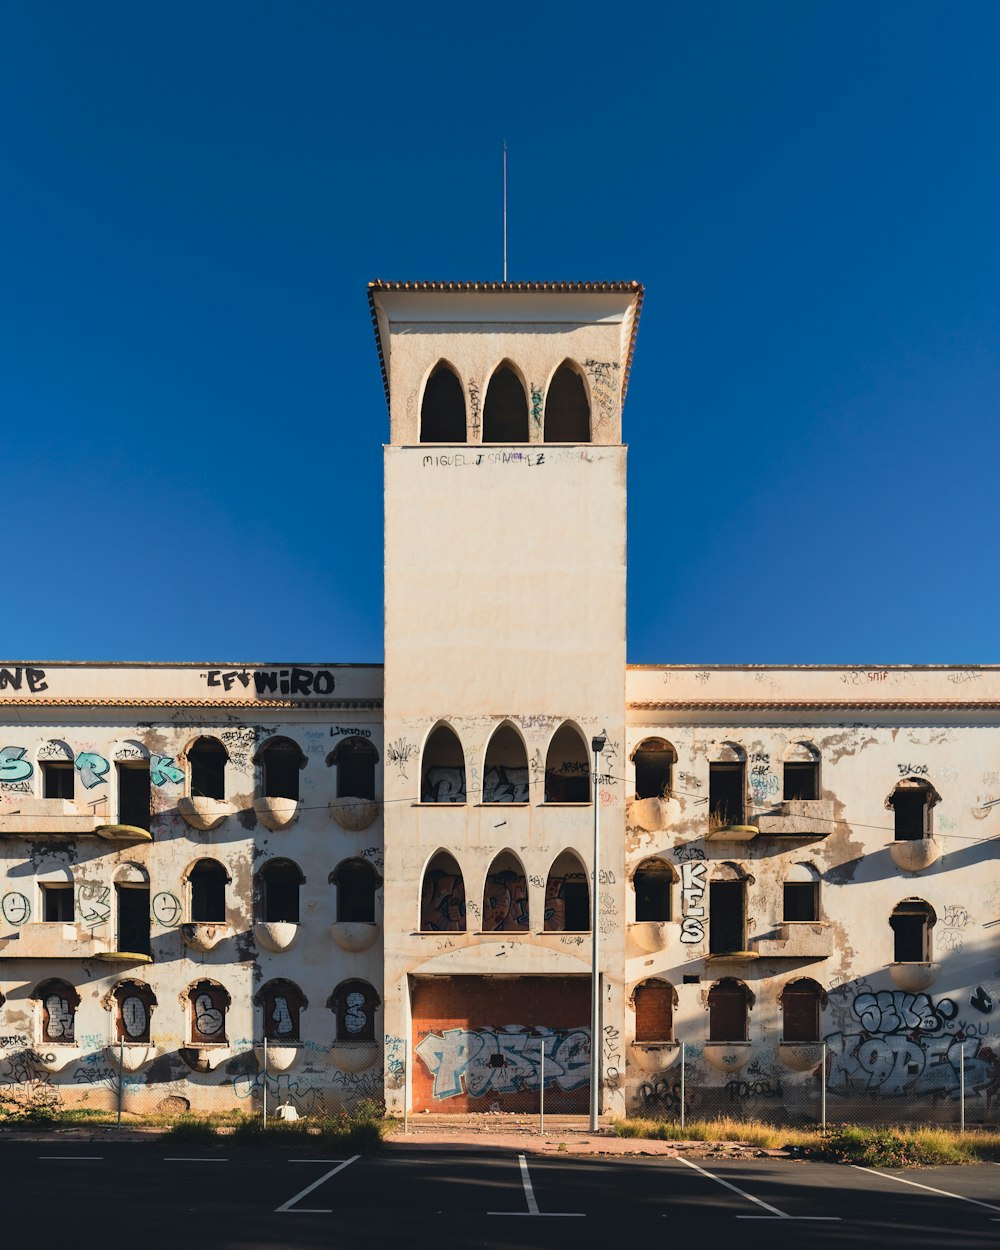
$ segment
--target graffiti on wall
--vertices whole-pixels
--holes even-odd
[[[28,693],[39,693],[47,689],[46,673],[43,668],[14,666],[16,667],[0,667],[0,691],[9,689],[19,693],[26,686]]]
[[[0,901],[0,913],[9,924],[18,926],[27,922],[31,916],[31,905],[29,899],[22,893],[14,891],[6,893]]]
[[[94,882],[81,881],[77,888],[77,902],[78,912],[85,927],[91,930],[108,922],[111,913],[110,898],[110,887]]]
[[[529,798],[528,783],[528,769],[502,766],[492,766],[487,770],[483,783],[483,803],[527,803]]]
[[[466,787],[465,770],[461,767],[434,767],[427,768],[423,777],[421,791],[421,801],[429,803],[455,803],[464,804],[466,800]]]
[[[184,773],[172,763],[174,757],[151,754],[150,759],[150,779],[153,784],[160,787],[170,782],[178,784],[184,780]]]
[[[335,675],[331,670],[292,667],[279,669],[245,669],[231,670],[211,669],[200,675],[209,687],[220,687],[229,692],[238,682],[243,689],[249,689],[252,683],[256,695],[277,694],[299,696],[321,696],[331,694],[335,688]]]
[[[106,775],[110,769],[110,763],[106,758],[94,752],[87,751],[79,754],[75,761],[75,767],[85,788],[90,789],[100,784],[106,784]]]
[[[421,917],[420,926],[422,931],[465,931],[466,904],[463,878],[461,873],[453,874],[440,869],[429,869],[424,876],[421,905]]]
[[[773,799],[779,789],[779,780],[775,773],[771,771],[769,754],[761,752],[755,752],[750,757],[749,784],[754,801],[758,803],[765,803]]]
[[[482,926],[483,932],[506,931],[525,931],[529,925],[528,886],[524,874],[511,869],[501,869],[488,875],[484,892]]]
[[[966,1093],[985,1092],[989,1103],[1000,1093],[1000,1057],[984,1041],[989,1026],[959,1019],[957,1003],[945,997],[934,1002],[927,994],[898,991],[862,992],[853,999],[851,1011],[860,1028],[826,1036],[829,1060],[828,1087],[831,1093],[847,1096],[865,1093],[880,1097],[899,1097],[923,1093],[937,1100],[958,1098],[963,1055]]]
[[[681,894],[682,920],[680,942],[687,944],[701,943],[705,936],[704,922],[705,918],[704,900],[707,865],[703,860],[688,860],[681,864]]]
[[[428,1033],[413,1049],[433,1078],[433,1098],[440,1101],[466,1094],[473,1099],[492,1094],[539,1088],[543,1041],[545,1046],[544,1069],[545,1087],[570,1091],[588,1083],[590,1062],[590,1035],[588,1027],[564,1031],[552,1030],[541,1036],[529,1034],[517,1025],[498,1029],[488,1028],[478,1030],[450,1029],[440,1033]]]
[[[5,746],[0,751],[0,785],[7,789],[15,788],[27,790],[26,782],[32,776],[34,769],[32,763],[25,758],[26,752],[25,748],[14,746]]]

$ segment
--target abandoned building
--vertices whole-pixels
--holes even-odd
[[[947,1116],[961,1081],[985,1118],[1000,1095],[996,946],[1000,893],[992,848],[1000,803],[1000,668],[628,666],[626,662],[626,458],[621,418],[643,295],[638,283],[454,284],[374,282],[368,294],[391,425],[385,450],[385,665],[5,663],[0,669],[0,1085],[47,1082],[67,1101],[112,1106],[120,1080],[126,1110],[248,1108],[266,1090],[306,1111],[384,1096],[389,1110],[531,1110],[542,1078],[551,1110],[585,1111],[589,1092],[592,917],[599,927],[601,1107],[606,1114],[675,1112],[681,1047],[690,1096],[715,1109],[795,1114],[813,1106],[819,1064],[839,1118],[874,1102],[886,1117],[918,1098]]]

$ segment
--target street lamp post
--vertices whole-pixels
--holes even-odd
[[[606,744],[606,736],[599,735],[592,737],[593,765],[593,874],[591,900],[592,957],[590,1065],[590,1132],[597,1132],[599,1128],[599,1098],[601,1037],[600,1032],[600,989],[598,920],[599,916],[599,809],[598,772],[599,758]]]

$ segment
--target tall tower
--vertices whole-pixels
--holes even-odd
[[[638,283],[372,283],[369,295],[390,412],[391,440],[385,448],[385,1056],[389,1110],[525,1110],[537,1106],[541,1049],[545,1046],[547,1107],[586,1111],[588,1091],[593,843],[592,738],[606,737],[598,778],[601,851],[598,875],[604,1110],[619,1111],[624,959],[624,767],[626,584],[626,451],[621,438],[621,413],[643,292]]]

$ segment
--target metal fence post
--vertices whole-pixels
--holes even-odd
[[[117,1130],[121,1128],[123,1093],[124,1063],[124,1032],[123,1030],[120,1039],[119,1066],[118,1096],[117,1101]]]
[[[540,1118],[539,1131],[540,1135],[544,1135],[544,1109],[545,1087],[545,1039],[544,1034],[541,1039],[540,1072]]]
[[[965,1085],[964,1062],[964,1040],[961,1044],[960,1054],[959,1077],[960,1130],[960,1133],[965,1133]]]
[[[685,1044],[682,1040],[680,1047],[681,1070],[680,1077],[680,1126],[683,1130],[685,1126],[685,1065],[686,1057]]]
[[[821,1057],[821,1128],[825,1133],[827,1124],[827,1109],[826,1105],[827,1085],[827,1043],[824,1041],[821,1048],[822,1052]]]
[[[262,1096],[262,1126],[266,1131],[267,1115],[267,1078],[268,1074],[267,1065],[267,1038],[265,1033],[263,1040],[263,1073]]]

